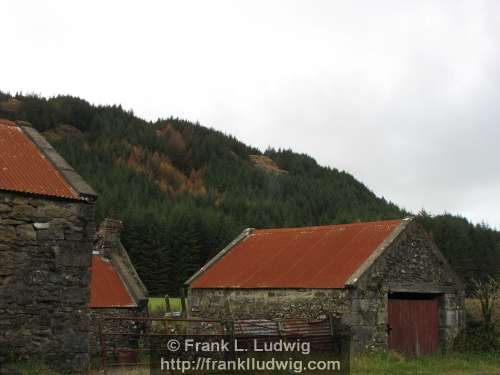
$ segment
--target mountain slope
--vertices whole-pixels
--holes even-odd
[[[402,217],[408,214],[393,204],[377,196],[347,172],[320,166],[311,157],[288,150],[269,149],[264,153],[218,131],[185,121],[172,118],[149,123],[116,106],[93,106],[81,99],[65,96],[47,99],[35,96],[12,96],[0,93],[0,117],[29,121],[36,128],[41,131],[65,158],[99,193],[97,212],[98,219],[111,215],[125,222],[124,241],[137,268],[147,286],[153,294],[177,293],[179,286],[210,257],[223,247],[245,227],[269,227],[315,225]],[[489,241],[477,241],[487,245],[488,265],[470,267],[470,258],[475,259],[475,245],[460,248],[456,232],[451,238],[437,234],[436,239],[444,244],[445,254],[456,269],[470,276],[480,275],[484,271],[491,273],[500,268],[500,235],[488,228],[472,227],[469,233],[488,233]],[[444,231],[433,218],[421,216],[428,229]]]

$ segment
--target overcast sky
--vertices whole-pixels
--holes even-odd
[[[43,1],[1,0],[0,5],[1,23],[0,90],[34,92],[45,95],[68,94],[79,96],[97,104],[121,104],[147,120],[174,115],[219,129],[263,150],[268,146],[288,148],[311,155],[320,163],[350,172],[376,193],[414,212],[424,207],[434,215],[445,211],[461,214],[476,222],[484,221],[500,229],[500,1],[290,1],[88,1]]]

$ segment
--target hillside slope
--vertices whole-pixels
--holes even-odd
[[[65,96],[47,99],[35,96],[12,96],[0,93],[0,117],[28,121],[43,134],[99,194],[97,209],[98,220],[110,215],[125,222],[124,241],[137,268],[147,286],[153,294],[177,293],[179,286],[210,257],[223,247],[245,227],[270,227],[316,225],[403,217],[408,214],[395,205],[376,195],[348,173],[319,165],[311,157],[288,150],[269,149],[264,153],[218,131],[174,118],[149,123],[116,106],[93,106],[81,99]],[[488,228],[470,225],[468,235],[480,238],[482,255],[488,254],[488,263],[477,258],[475,244],[461,248],[456,232],[451,238],[441,235],[445,226],[437,226],[437,219],[422,215],[422,222],[433,231],[445,254],[458,271],[468,277],[497,272],[500,267],[500,234]],[[448,223],[455,227],[454,216]]]

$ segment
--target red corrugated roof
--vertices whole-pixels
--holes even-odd
[[[0,190],[6,190],[75,199],[79,199],[79,195],[73,190],[69,184],[54,166],[45,157],[38,148],[28,137],[14,122],[7,120],[0,120]]]
[[[4,119],[0,119],[0,124],[10,126],[16,126],[18,125],[14,122],[10,120]]]
[[[344,288],[348,279],[367,259],[375,250],[400,224],[400,220],[298,228],[254,230],[245,240],[238,243],[225,255],[190,283],[192,288]]]
[[[132,307],[136,306],[117,270],[113,266],[111,262],[98,255],[92,255],[91,280],[90,308],[117,307]]]

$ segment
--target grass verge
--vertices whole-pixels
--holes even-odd
[[[487,375],[500,375],[500,354],[466,354],[452,353],[445,355],[438,355],[415,358],[406,358],[398,354],[392,353],[378,353],[374,354],[355,355],[351,359],[351,375]],[[38,364],[20,364],[14,367],[23,375],[61,375],[44,365]],[[149,375],[149,368],[116,368],[107,372],[111,375]],[[102,372],[96,371],[90,371],[92,375],[102,374]]]
[[[460,375],[469,375],[500,374],[500,354],[472,354],[450,353],[446,355],[437,355],[414,358],[405,358],[399,354],[389,353],[379,353],[354,356],[351,360],[351,375]]]

